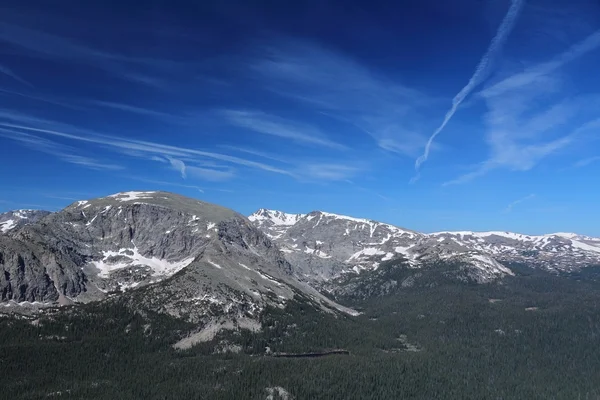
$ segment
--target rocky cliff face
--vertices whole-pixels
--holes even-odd
[[[547,270],[558,271],[572,271],[600,263],[600,239],[571,234],[560,233],[541,236],[530,236],[506,232],[445,232],[425,234],[379,222],[317,211],[306,214],[288,214],[278,211],[261,210],[250,216],[250,220],[276,242],[302,278],[318,283],[344,274],[375,270],[384,262],[397,259],[407,259],[410,266],[417,267],[443,262],[463,265],[463,275],[476,282],[487,282],[512,274],[509,263],[523,263]]]
[[[160,281],[171,276],[189,264],[207,243],[217,235],[216,225],[221,221],[236,216],[243,218],[230,210],[174,195],[157,192],[131,192],[88,201],[80,201],[35,223],[11,230],[3,238],[13,247],[0,249],[5,259],[3,266],[6,275],[10,276],[5,286],[28,285],[28,290],[12,290],[4,300],[27,301],[53,301],[60,298],[85,301],[100,299],[108,292]],[[46,287],[34,290],[38,285],[25,278],[20,282],[15,278],[35,276],[38,282],[51,282]],[[19,259],[30,257],[32,262],[19,263]]]

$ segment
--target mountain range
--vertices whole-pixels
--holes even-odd
[[[497,231],[483,232],[462,231],[458,232],[440,232],[427,234],[371,220],[351,217],[319,211],[303,214],[289,214],[279,211],[260,209],[248,218],[279,246],[291,264],[296,266],[298,272],[307,279],[313,281],[327,280],[342,274],[378,269],[379,263],[401,257],[417,268],[424,263],[443,260],[463,262],[473,273],[473,277],[479,282],[487,282],[513,273],[507,265],[521,263],[552,272],[570,272],[600,264],[600,239],[571,233],[557,233],[539,236]]]
[[[15,211],[0,215],[0,294],[6,310],[34,305],[38,307],[94,302],[119,297],[135,308],[141,308],[183,319],[199,327],[187,343],[209,338],[223,328],[261,329],[260,315],[267,308],[284,308],[292,299],[306,301],[318,312],[356,315],[355,311],[337,303],[323,293],[331,294],[351,279],[355,289],[357,280],[388,287],[388,281],[373,282],[373,273],[383,266],[400,266],[415,273],[440,264],[457,266],[450,274],[459,280],[483,284],[515,275],[511,266],[522,264],[554,273],[567,273],[600,265],[600,239],[567,233],[532,236],[506,232],[442,232],[427,234],[375,221],[318,211],[300,215],[262,209],[247,217],[226,208],[166,192],[124,192],[97,199],[77,201],[59,212]]]
[[[0,215],[0,371],[4,398],[60,398],[111,399],[117,398],[306,399],[422,399],[507,398],[548,399],[599,398],[597,340],[600,334],[600,239],[565,232],[536,236],[505,232],[450,232],[422,233],[381,222],[317,211],[301,214],[262,209],[247,217],[227,208],[167,192],[137,191],[78,201],[57,212],[14,211]]]

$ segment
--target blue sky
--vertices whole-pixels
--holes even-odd
[[[131,190],[168,190],[224,205],[246,214],[263,207],[293,212],[320,210],[375,219],[422,231],[457,230],[508,230],[533,234],[568,231],[600,236],[600,74],[600,4],[591,0],[483,0],[367,2],[306,1],[296,2],[228,1],[181,2],[177,1],[4,1],[0,7],[0,211],[18,208],[60,209],[76,200]]]

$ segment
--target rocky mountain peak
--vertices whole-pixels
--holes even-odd
[[[254,223],[278,227],[283,226],[291,226],[298,222],[302,218],[306,216],[303,214],[294,214],[281,212],[281,211],[265,209],[260,209],[247,218]]]
[[[45,217],[50,214],[50,212],[41,210],[16,210],[7,212],[3,213],[0,213],[0,233],[6,233],[11,230],[18,228],[24,225],[34,223]]]
[[[326,298],[313,288],[295,278],[293,268],[272,240],[245,217],[227,208],[167,192],[121,192],[101,198],[79,201],[35,223],[23,226],[0,236],[0,293],[2,301],[56,303],[85,302],[105,299],[115,295],[124,296],[134,306],[158,311],[185,318],[202,326],[212,324],[215,332],[222,328],[221,322],[242,321],[249,326],[257,326],[260,313],[267,306],[284,308],[287,301],[301,295],[315,306],[329,312],[335,309],[351,312]],[[276,218],[288,218],[280,214],[272,214]]]

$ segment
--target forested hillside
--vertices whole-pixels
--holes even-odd
[[[175,350],[171,345],[188,332],[189,324],[163,315],[131,310],[114,300],[90,306],[49,311],[38,317],[0,317],[0,378],[3,398],[138,399],[196,398],[201,399],[263,399],[287,393],[295,399],[594,399],[600,396],[599,384],[600,352],[596,351],[600,330],[600,290],[594,281],[569,279],[521,268],[519,275],[496,284],[480,285],[444,281],[425,287],[417,285],[364,300],[347,300],[347,304],[360,309],[363,313],[358,317],[319,313],[307,304],[291,301],[285,309],[268,309],[261,317],[264,328],[262,332],[221,333],[213,341],[185,350]],[[347,349],[351,354],[312,358],[275,358],[272,353],[316,352],[331,349]]]

